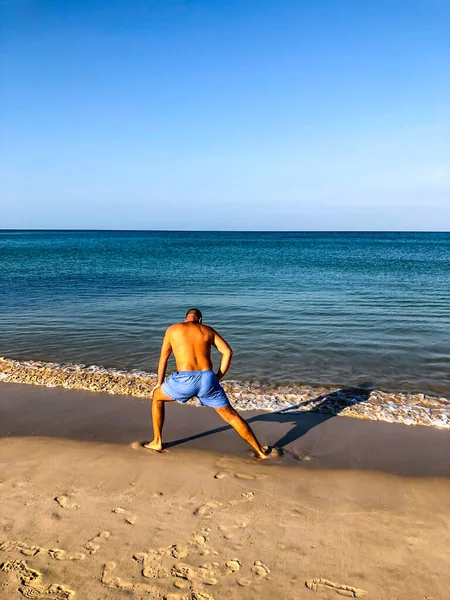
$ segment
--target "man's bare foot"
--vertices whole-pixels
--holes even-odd
[[[152,441],[151,442],[143,443],[142,446],[143,448],[153,450],[158,452],[162,452],[163,450],[162,442],[158,442]]]
[[[257,453],[257,457],[262,460],[272,458],[276,458],[282,456],[283,452],[282,449],[275,447],[267,446],[263,446],[262,449],[262,453]]]

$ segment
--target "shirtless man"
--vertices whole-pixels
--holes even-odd
[[[152,395],[152,416],[154,435],[153,441],[143,445],[145,448],[161,451],[163,447],[162,434],[165,412],[165,402],[174,401],[184,403],[196,395],[202,405],[212,407],[243,439],[247,441],[260,459],[269,458],[270,449],[260,445],[249,425],[242,419],[230,404],[225,392],[219,382],[228,370],[232,356],[232,350],[225,340],[212,328],[202,324],[202,315],[199,309],[192,308],[187,311],[184,323],[176,323],[168,328],[163,340],[158,368],[158,381]],[[222,354],[219,370],[216,375],[212,370],[211,351],[212,345]],[[168,360],[173,351],[178,371],[174,373],[164,382]]]

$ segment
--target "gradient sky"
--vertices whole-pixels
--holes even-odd
[[[449,68],[450,4],[445,0],[79,0],[2,0],[1,5],[1,172],[2,204],[0,228],[185,229],[258,230],[450,230],[450,119]]]

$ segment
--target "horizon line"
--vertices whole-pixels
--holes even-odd
[[[73,228],[0,228],[0,233],[3,232],[126,232],[183,233],[450,233],[449,230],[393,230],[387,229],[383,230],[369,229],[352,229],[334,230],[330,229],[322,230],[272,230],[268,229],[254,230],[222,229],[224,230],[204,229],[123,229],[74,228]]]

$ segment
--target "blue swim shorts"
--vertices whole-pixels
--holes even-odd
[[[203,371],[184,371],[174,372],[162,385],[162,389],[165,394],[174,400],[184,403],[194,396],[198,397],[201,405],[216,408],[222,408],[230,405],[228,398],[215,373],[211,370],[205,370]]]

